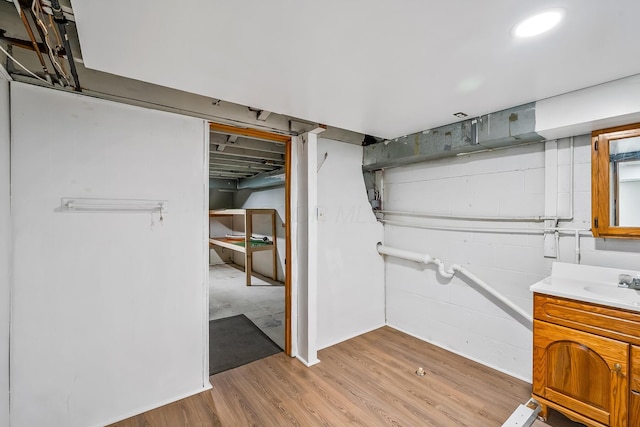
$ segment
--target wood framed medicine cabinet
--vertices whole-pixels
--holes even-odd
[[[636,124],[594,131],[592,137],[592,232],[595,237],[640,239],[640,123]]]

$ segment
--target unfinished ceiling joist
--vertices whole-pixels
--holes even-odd
[[[279,134],[262,131],[257,129],[245,128],[239,128],[228,125],[216,123],[211,123],[210,128],[211,132],[229,135],[238,135],[256,139],[277,142],[284,144],[290,141],[291,137],[288,135]]]
[[[535,103],[531,103],[505,110],[395,139],[372,144],[364,147],[364,170],[375,170],[457,155],[462,153],[520,144],[528,142],[542,141],[544,138],[535,131]]]
[[[262,171],[270,171],[280,168],[277,166],[273,166],[264,164],[250,165],[241,165],[229,163],[226,163],[218,161],[210,161],[210,167],[216,167],[217,169],[236,170],[242,171],[246,170],[250,170],[255,171],[255,170]]]
[[[255,140],[256,139],[239,138],[234,135],[227,136],[219,134],[212,134],[210,140],[210,144],[220,147],[232,147],[240,149],[244,149],[248,151],[263,152],[267,153],[284,154],[284,146],[281,144],[267,141]],[[235,137],[233,141],[228,138]]]
[[[251,151],[235,148],[236,147],[227,146],[224,152],[216,152],[216,155],[225,156],[233,156],[242,158],[257,159],[267,160],[284,161],[283,155],[275,153],[257,152],[249,152]]]
[[[284,160],[275,160],[271,159],[267,160],[239,158],[233,158],[229,156],[222,157],[218,157],[212,152],[210,156],[210,161],[221,161],[226,163],[242,165],[248,164],[253,165],[265,165],[269,166],[271,165],[276,166],[284,164]]]
[[[270,111],[260,110],[257,114],[257,120],[264,121],[268,120],[267,119],[271,113]]]

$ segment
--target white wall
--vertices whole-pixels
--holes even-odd
[[[317,153],[317,135],[306,133],[300,136],[292,138],[292,166],[294,170],[292,177],[292,238],[293,242],[292,279],[292,337],[295,333],[294,346],[295,350],[294,355],[307,366],[318,363],[317,351],[317,246],[313,243],[317,241],[317,226],[313,212],[317,203],[317,174],[315,168]]]
[[[233,207],[233,192],[222,192],[215,188],[209,188],[209,209],[223,209]],[[232,227],[231,218],[225,217],[219,217],[214,220],[210,218],[209,225],[209,236],[215,237],[218,236],[223,236],[230,232]],[[233,255],[232,251],[218,246],[210,247],[209,253],[210,255],[209,261],[210,265],[228,263],[232,261]]]
[[[3,79],[0,73],[0,372],[0,425],[9,425],[9,331],[10,325],[9,321],[10,311],[10,268],[11,240],[10,203],[10,124],[9,101],[9,82]]]
[[[31,86],[13,83],[11,98],[12,138],[12,173],[14,228],[14,272],[11,357],[11,426],[82,426],[107,424],[208,388],[207,357],[206,215],[207,202],[206,149],[208,130],[204,121]],[[84,197],[169,200],[162,224],[157,214],[105,213],[58,213],[61,197]]]
[[[623,125],[640,121],[640,73],[628,77],[593,86],[552,97],[536,101],[536,118],[535,131],[548,140],[575,135],[587,134],[594,130]]]
[[[376,221],[367,198],[362,172],[362,147],[326,139],[318,139],[318,161],[321,165],[318,174],[318,207],[322,214],[318,220],[318,293],[317,297],[318,317],[317,348],[324,348],[382,326],[385,322],[384,275],[384,260],[377,253],[376,244],[383,240],[383,227]]]
[[[233,201],[233,192],[222,192],[215,188],[209,188],[209,209],[221,209],[228,208],[232,207]]]
[[[276,233],[277,237],[276,246],[278,258],[277,269],[277,280],[283,283],[285,278],[284,265],[286,250],[286,231],[283,225],[286,216],[285,209],[285,189],[283,185],[279,187],[251,190],[241,190],[233,194],[233,207],[246,209],[255,208],[276,209]],[[272,276],[272,255],[270,251],[258,252],[253,254],[253,271],[268,277]],[[253,217],[253,234],[262,235],[270,235],[271,231],[271,217],[266,215],[258,215]],[[244,266],[244,255],[236,253],[234,256],[234,263]],[[234,226],[237,229],[243,230],[244,226],[240,218],[236,218]]]
[[[209,217],[209,237],[223,237],[233,232],[233,217],[224,217]],[[233,251],[219,246],[210,246],[209,251],[209,264],[212,265],[223,264],[232,262],[233,258]],[[227,207],[231,206],[230,202]]]
[[[444,279],[431,267],[424,267],[390,257],[386,262],[387,320],[389,325],[520,378],[531,380],[531,331],[508,312],[485,297],[466,281],[457,277],[450,280]],[[510,216],[545,215],[545,162],[544,143],[445,159],[385,171],[384,209],[463,215]],[[530,285],[550,274],[551,258],[543,257],[543,239],[542,235],[501,234],[464,231],[440,231],[385,225],[385,245],[431,254],[443,260],[448,267],[452,263],[460,264],[507,296],[527,311],[532,311],[532,296],[528,289]],[[575,137],[575,187],[571,193],[569,138],[558,142],[558,214],[568,215],[571,195],[576,203],[574,221],[560,223],[567,228],[590,229],[590,140],[588,136]],[[640,241],[614,241],[582,237],[581,242],[581,262],[585,264],[634,269],[640,264]],[[531,224],[481,223],[472,221],[430,220],[388,216],[387,219],[433,225],[460,227],[535,227]],[[575,238],[563,234],[560,241],[560,261],[574,262]]]
[[[630,226],[640,226],[640,181],[628,181],[619,183],[619,200],[618,200],[620,212],[619,224]]]

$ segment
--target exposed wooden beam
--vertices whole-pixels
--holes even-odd
[[[210,168],[217,168],[233,170],[238,170],[267,171],[276,170],[282,167],[279,165],[266,165],[262,164],[252,165],[245,165],[233,164],[222,162],[209,162]]]
[[[269,116],[272,113],[269,111],[262,110],[258,112],[257,116],[257,120],[264,121],[266,121]]]
[[[233,156],[243,158],[258,159],[269,160],[273,160],[281,162],[284,162],[284,153],[280,154],[276,153],[269,153],[265,152],[255,153],[256,152],[251,153],[245,152],[248,150],[240,149],[235,147],[227,146],[225,151],[216,151],[214,155],[227,156]]]
[[[244,138],[236,139],[231,142],[230,139],[234,136],[228,136],[217,134],[213,134],[210,139],[210,144],[218,146],[217,151],[223,151],[226,146],[261,152],[284,154],[285,150],[284,145],[268,141],[261,141]]]
[[[249,173],[227,172],[222,172],[224,171],[214,172],[210,171],[209,174],[210,177],[215,177],[236,178],[244,178],[249,177],[254,175],[253,173]]]
[[[255,129],[243,128],[235,128],[237,127],[216,123],[210,123],[210,129],[212,132],[226,134],[246,136],[251,138],[283,143],[290,141],[291,137],[287,135],[276,134]]]
[[[212,152],[210,155],[210,161],[230,162],[240,164],[266,165],[267,166],[271,165],[274,166],[281,166],[285,163],[284,160],[270,159],[266,160],[244,159],[240,159],[232,158],[228,156],[218,156],[217,153]]]

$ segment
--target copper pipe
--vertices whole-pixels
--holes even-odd
[[[0,40],[6,41],[7,43],[13,45],[11,46],[22,48],[27,50],[34,51],[34,47],[30,41],[11,37],[3,36],[5,35],[0,34]],[[40,52],[47,55],[47,47],[38,41],[37,46]],[[65,52],[63,47],[61,51],[56,52],[56,55],[61,58],[65,58]]]
[[[43,56],[40,50],[34,34],[23,10],[21,6],[20,11],[20,15],[23,23],[32,42],[33,49],[36,53],[42,66],[43,70],[45,74],[50,75]]]
[[[64,77],[62,75],[54,62],[55,59],[52,57],[51,50],[49,49],[47,37],[46,32],[45,34],[46,29],[44,29],[37,23],[42,22],[43,27],[44,26],[43,22],[39,20],[36,14],[30,7],[28,10],[40,37],[43,41],[43,43],[47,48],[47,53],[46,51],[47,56],[52,64],[55,74],[59,82],[63,82],[62,81]]]

